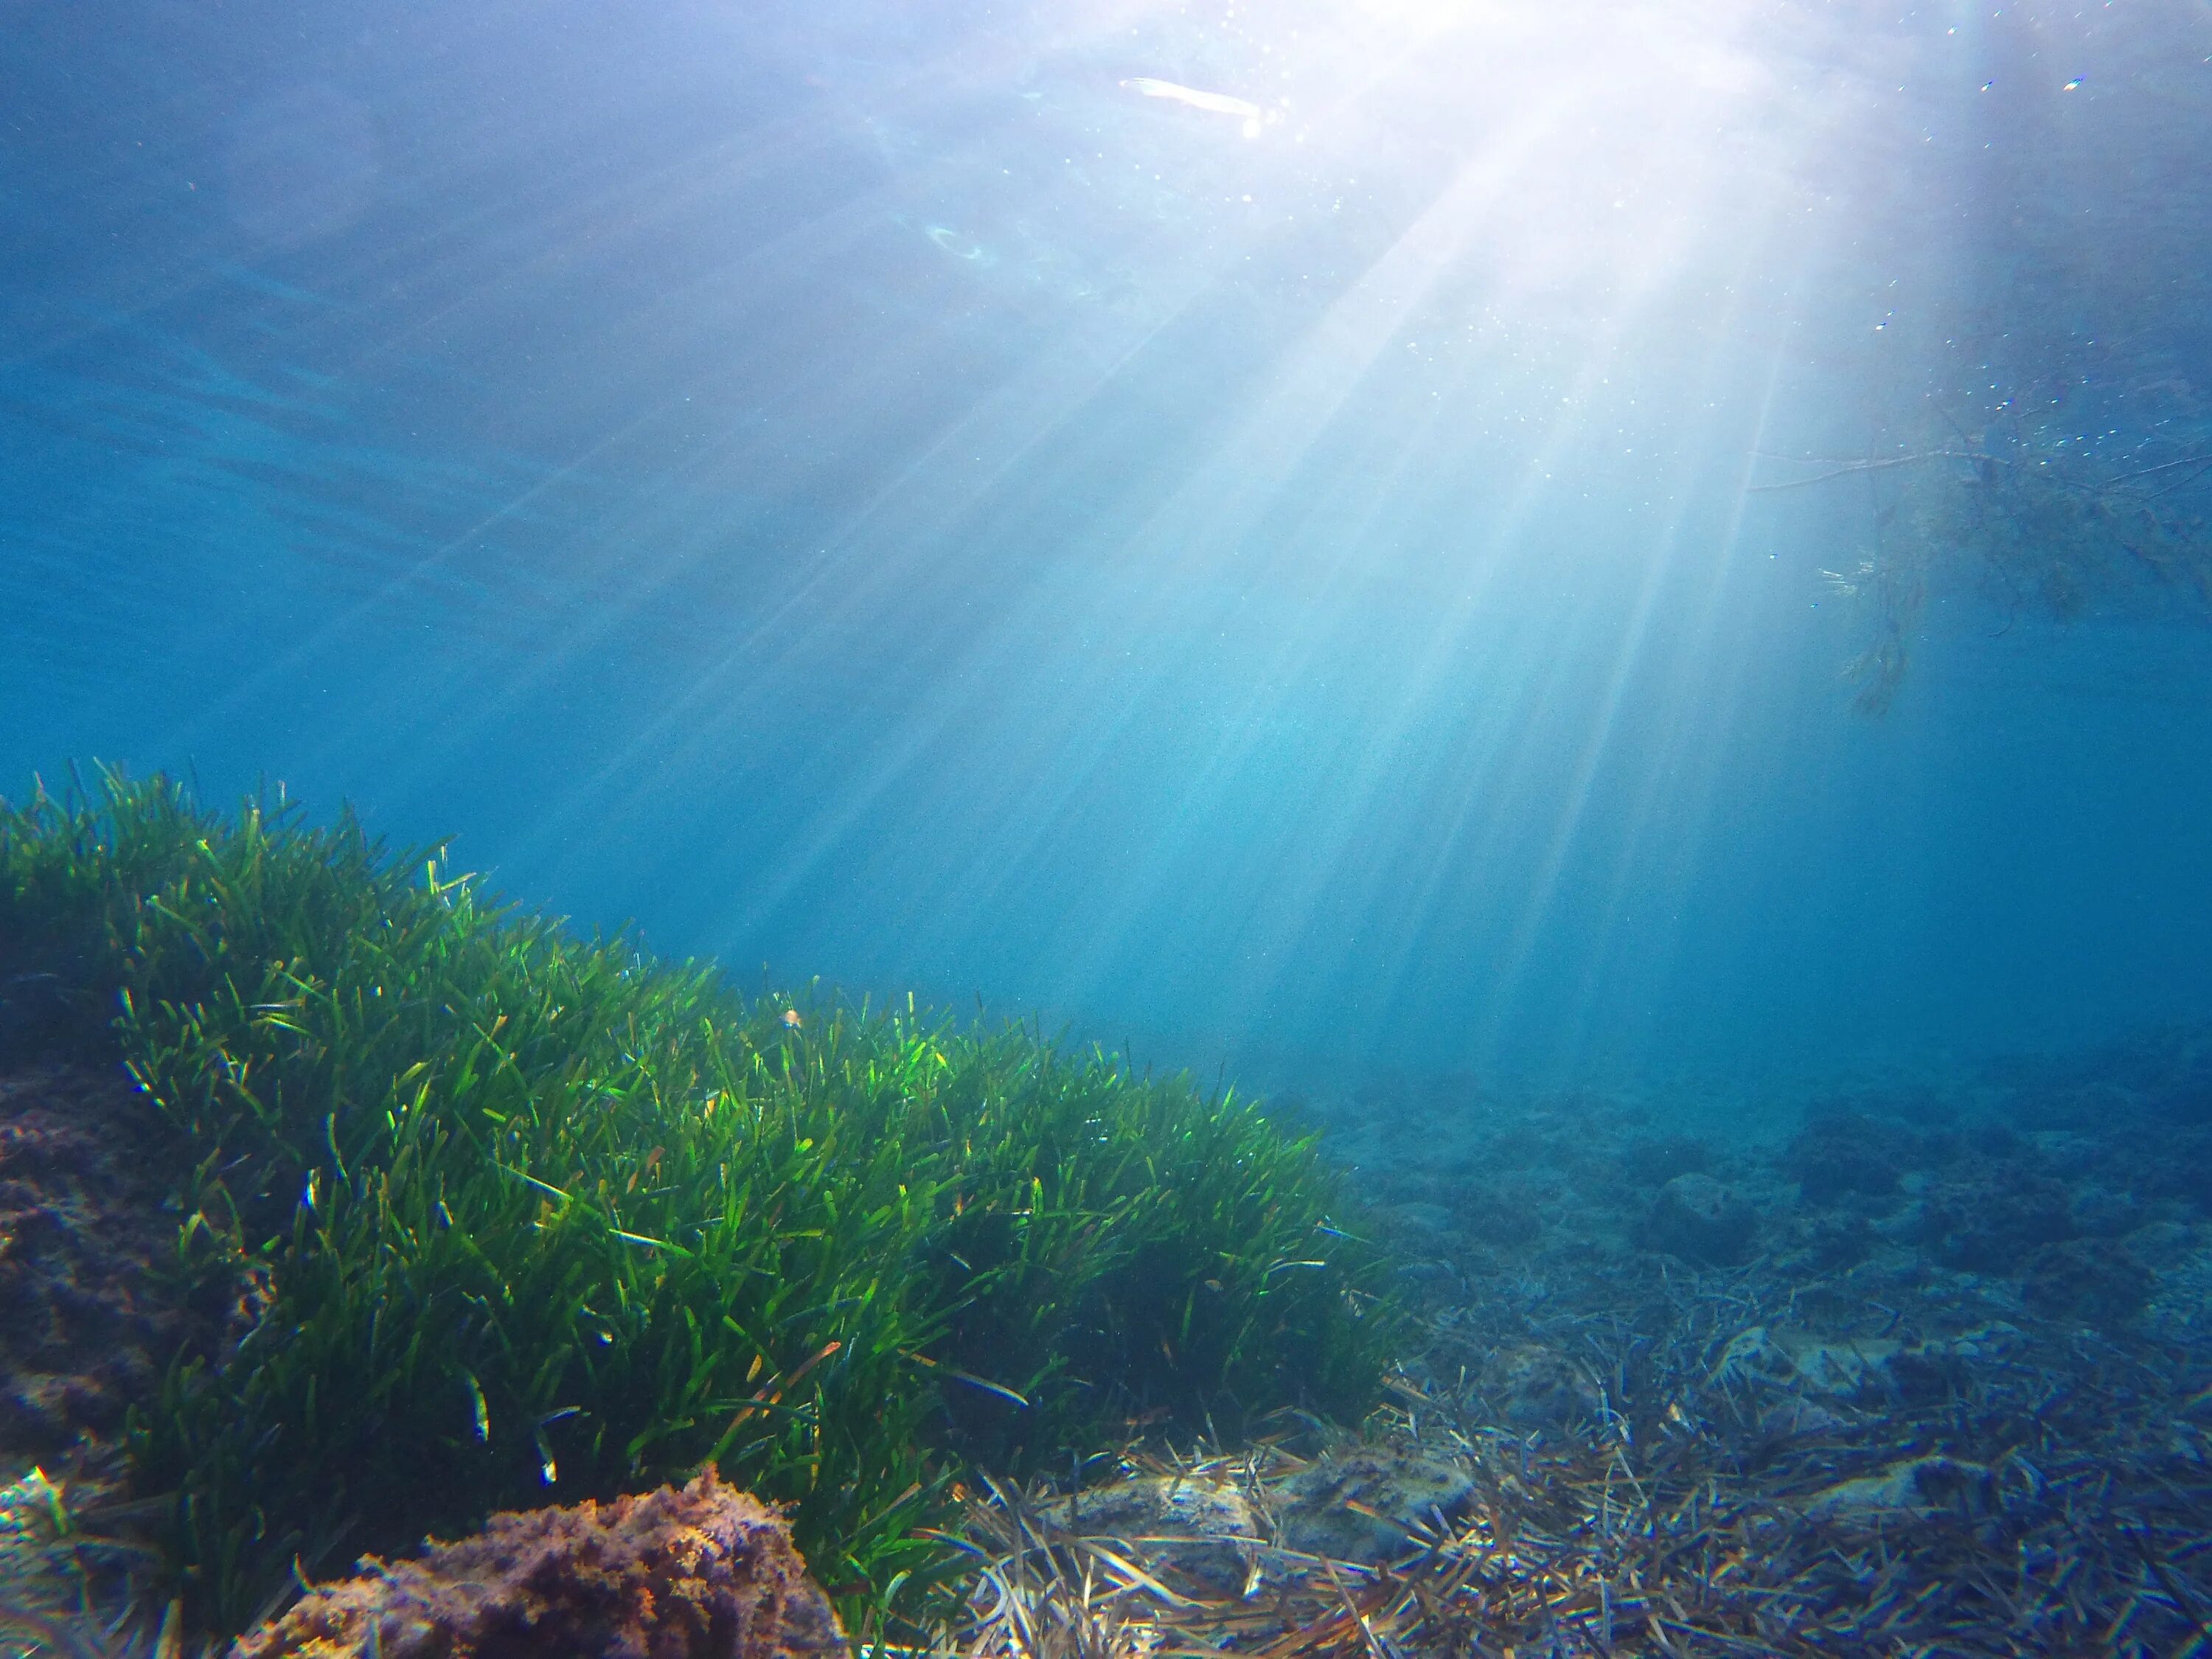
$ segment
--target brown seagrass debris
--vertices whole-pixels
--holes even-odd
[[[1574,1359],[1598,1405],[1572,1426],[1501,1429],[1477,1367],[1447,1385],[1437,1353],[1396,1380],[1358,1456],[1418,1459],[1463,1469],[1468,1490],[1449,1511],[1403,1529],[1403,1547],[1364,1561],[1288,1548],[1281,1495],[1305,1486],[1369,1525],[1359,1487],[1306,1473],[1347,1457],[1300,1459],[1278,1445],[1234,1457],[1124,1460],[1134,1479],[1239,1496],[1241,1522],[1212,1540],[1225,1567],[1261,1565],[1239,1589],[1233,1569],[1200,1578],[1187,1571],[1195,1540],[1127,1524],[1107,1539],[1077,1517],[1137,1521],[1098,1493],[1076,1505],[1040,1496],[1017,1525],[1000,1504],[975,1530],[998,1541],[994,1571],[1027,1600],[1029,1629],[1052,1628],[1055,1602],[1080,1603],[1097,1655],[1236,1652],[1276,1659],[1481,1659],[1532,1655],[2008,1656],[2055,1652],[2212,1656],[2212,1412],[2203,1403],[2201,1356],[2032,1324],[1917,1335],[1901,1316],[1898,1336],[1796,1337],[1792,1322],[1802,1288],[1753,1269],[1705,1285],[1664,1283],[1644,1305],[1558,1319],[1534,1334]],[[1004,1620],[970,1631],[971,1653],[1051,1659]],[[1464,1314],[1443,1322],[1443,1358],[1483,1342]],[[1526,1322],[1487,1340],[1528,1367]]]
[[[1502,1138],[1462,1176],[1399,1180],[1395,1226],[1427,1326],[1359,1437],[1368,1451],[1433,1460],[1464,1472],[1466,1499],[1387,1534],[1358,1486],[1308,1476],[1341,1510],[1294,1550],[1283,1498],[1302,1472],[1333,1461],[1291,1453],[1331,1439],[1316,1424],[1239,1455],[1125,1452],[1123,1475],[1232,1491],[1249,1520],[1214,1541],[1211,1578],[1188,1571],[1207,1547],[1127,1519],[1095,1529],[1042,1493],[1024,1540],[979,1519],[972,1535],[1030,1600],[1030,1626],[1047,1629],[1054,1597],[1080,1598],[1102,1653],[1237,1654],[1277,1659],[1585,1659],[1585,1656],[1784,1656],[1790,1659],[2001,1659],[2050,1654],[2212,1659],[2212,1223],[2191,1219],[2155,1159],[2106,1135],[2081,1175],[2020,1135],[1908,1134],[1855,1119],[1817,1126],[1777,1158],[1657,1146],[1649,1157],[1583,1157],[1568,1121],[1516,1165]],[[1650,1223],[1686,1156],[1757,1200],[1760,1222],[1740,1250],[1674,1237],[1656,1249]],[[978,1656],[1042,1659],[1000,1626],[969,1632]],[[1373,1557],[1325,1538],[1387,1537]],[[1514,1228],[1487,1224],[1526,1188]],[[1087,1492],[1080,1513],[1102,1518],[1109,1505]]]

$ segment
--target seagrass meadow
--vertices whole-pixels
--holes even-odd
[[[160,1270],[182,1293],[229,1310],[217,1333],[186,1344],[127,1422],[128,1476],[190,1627],[219,1636],[249,1625],[294,1580],[475,1526],[488,1512],[646,1488],[714,1463],[728,1480],[788,1506],[808,1562],[854,1620],[922,1616],[951,1558],[931,1528],[955,1513],[962,1471],[1060,1472],[1145,1419],[1224,1435],[1285,1408],[1356,1420],[1404,1324],[1334,1174],[1246,1100],[1141,1076],[1101,1052],[1063,1054],[1033,1030],[860,1007],[823,993],[742,998],[705,966],[656,962],[628,937],[592,938],[496,902],[432,849],[387,851],[347,814],[319,823],[280,797],[216,813],[175,781],[102,774],[91,787],[0,806],[0,970],[51,978],[62,1013],[42,1041],[78,1063],[125,1067],[142,1093],[145,1155],[170,1184],[174,1237]]]

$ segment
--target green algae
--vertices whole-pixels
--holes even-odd
[[[935,1527],[963,1466],[1022,1474],[1118,1442],[1133,1418],[1224,1431],[1286,1406],[1347,1418],[1365,1410],[1399,1327],[1375,1253],[1335,1224],[1347,1197],[1310,1142],[1284,1135],[1249,1103],[1134,1074],[1101,1052],[1063,1054],[1034,1030],[860,1007],[823,994],[744,1000],[701,964],[658,963],[626,938],[590,938],[494,900],[430,849],[391,853],[346,815],[319,826],[280,799],[214,814],[174,781],[103,774],[94,788],[0,807],[0,931],[13,967],[61,975],[91,1052],[119,1057],[192,1151],[176,1175],[175,1276],[238,1303],[230,1338],[181,1358],[133,1420],[129,1448],[140,1490],[170,1499],[169,1562],[197,1625],[225,1632],[249,1624],[295,1577],[473,1527],[489,1511],[642,1488],[715,1462],[727,1480],[789,1506],[806,1558],[847,1610],[918,1611],[949,1569]]]

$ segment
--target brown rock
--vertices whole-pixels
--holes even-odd
[[[1440,1533],[1449,1533],[1451,1521],[1464,1510],[1474,1495],[1474,1483],[1465,1468],[1430,1456],[1390,1447],[1362,1447],[1325,1456],[1295,1474],[1275,1490],[1284,1542],[1294,1550],[1334,1559],[1373,1564],[1403,1555]]]
[[[2074,1320],[2094,1325],[2120,1326],[2135,1318],[2148,1304],[2155,1284],[2153,1273],[2124,1245],[2104,1239],[2081,1239],[2045,1245],[2027,1257],[2022,1290],[2023,1299],[2031,1310],[2049,1317]]]
[[[1493,1354],[1482,1373],[1486,1395],[1504,1422],[1519,1429],[1570,1428],[1596,1415],[1602,1403],[1601,1392],[1581,1366],[1553,1350],[1533,1344],[1522,1344]]]
[[[846,1638],[828,1601],[811,1578],[781,1516],[750,1496],[726,1486],[708,1470],[680,1491],[666,1486],[639,1497],[494,1516],[482,1533],[453,1544],[430,1544],[416,1559],[393,1564],[364,1557],[361,1577],[318,1587],[282,1617],[240,1638],[230,1659],[805,1659],[847,1651]]]
[[[177,1159],[173,1133],[151,1101],[132,1085],[122,1068],[46,1064],[0,1072],[0,1463],[15,1466],[66,1450],[83,1435],[112,1435],[131,1405],[150,1401],[179,1349],[191,1341],[208,1352],[221,1336],[222,1309],[195,1307],[189,1291],[160,1266],[174,1261],[179,1218],[164,1211]]]
[[[1814,1495],[1805,1508],[1808,1518],[1845,1522],[1872,1522],[1893,1515],[1950,1510],[1975,1519],[1993,1513],[1998,1506],[1997,1484],[1992,1471],[1985,1466],[1941,1455],[1928,1455],[1893,1463],[1879,1473],[1840,1482]]]
[[[1046,1504],[1038,1518],[1056,1531],[1083,1537],[1146,1540],[1139,1552],[1152,1566],[1167,1565],[1215,1589],[1241,1594],[1258,1581],[1261,1556],[1260,1528],[1245,1492],[1228,1483],[1184,1476],[1147,1476],[1083,1491]]]

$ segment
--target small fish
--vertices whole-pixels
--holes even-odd
[[[794,1008],[787,1008],[781,1013],[781,1022],[787,1029],[796,1030],[803,1026],[803,1018],[799,1011]]]

